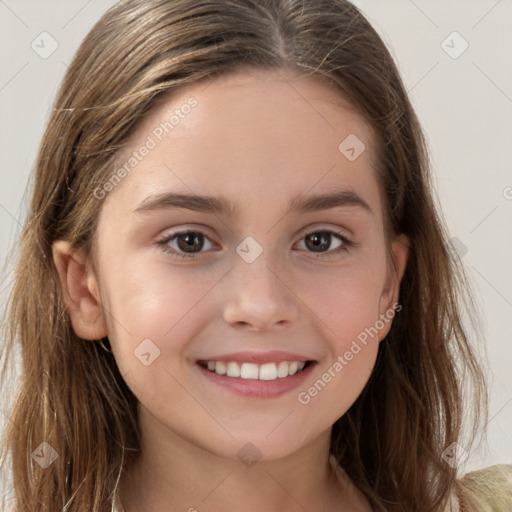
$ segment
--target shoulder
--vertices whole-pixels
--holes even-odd
[[[512,465],[498,464],[467,473],[458,482],[458,487],[457,496],[460,506],[460,512],[500,512],[512,511]]]

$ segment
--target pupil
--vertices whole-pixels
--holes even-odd
[[[329,246],[329,234],[325,232],[320,232],[309,235],[306,238],[306,243],[309,247],[308,241],[312,242],[311,249],[312,247],[314,251],[319,252],[319,250],[326,250]]]
[[[199,233],[193,233],[188,233],[181,235],[178,239],[178,244],[181,250],[183,250],[186,252],[195,252],[189,249],[194,249],[194,245],[196,244],[200,247],[195,247],[195,249],[201,250],[203,244],[199,242],[202,240]],[[183,244],[179,243],[182,239],[185,243]]]

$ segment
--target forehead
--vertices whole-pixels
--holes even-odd
[[[379,203],[379,192],[374,170],[375,141],[370,127],[338,91],[317,78],[302,76],[287,70],[251,70],[234,72],[181,87],[167,94],[140,120],[119,156],[118,165],[126,167],[128,175],[107,198],[109,202],[117,196],[126,204],[139,203],[148,196],[171,190],[182,192],[228,196],[239,203],[241,197],[271,203],[306,193],[323,193],[342,188],[365,194],[368,202]]]

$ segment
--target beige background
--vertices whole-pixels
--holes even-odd
[[[497,463],[512,463],[512,252],[511,231],[512,209],[512,2],[508,0],[363,0],[355,2],[364,12],[392,50],[428,137],[439,196],[451,236],[456,238],[462,259],[474,283],[484,315],[490,379],[492,384],[488,445],[472,455],[462,472]],[[78,45],[94,23],[114,1],[84,0],[48,1],[0,0],[0,157],[0,260],[5,261],[8,248],[19,232],[26,210],[25,186],[57,86]],[[51,49],[52,40],[40,33],[47,31],[59,46],[48,58],[41,58],[30,45],[46,37],[45,51]],[[11,279],[10,260],[3,273],[0,296],[3,308]],[[458,57],[465,45],[469,47]],[[1,414],[0,422],[8,420]]]

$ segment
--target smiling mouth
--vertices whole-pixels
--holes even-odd
[[[247,379],[248,380],[254,380],[271,381],[288,377],[300,373],[314,361],[289,361],[271,362],[260,364],[246,362],[242,363],[231,361],[221,362],[223,361],[212,361],[200,360],[196,362],[203,368],[213,373],[226,377]]]

